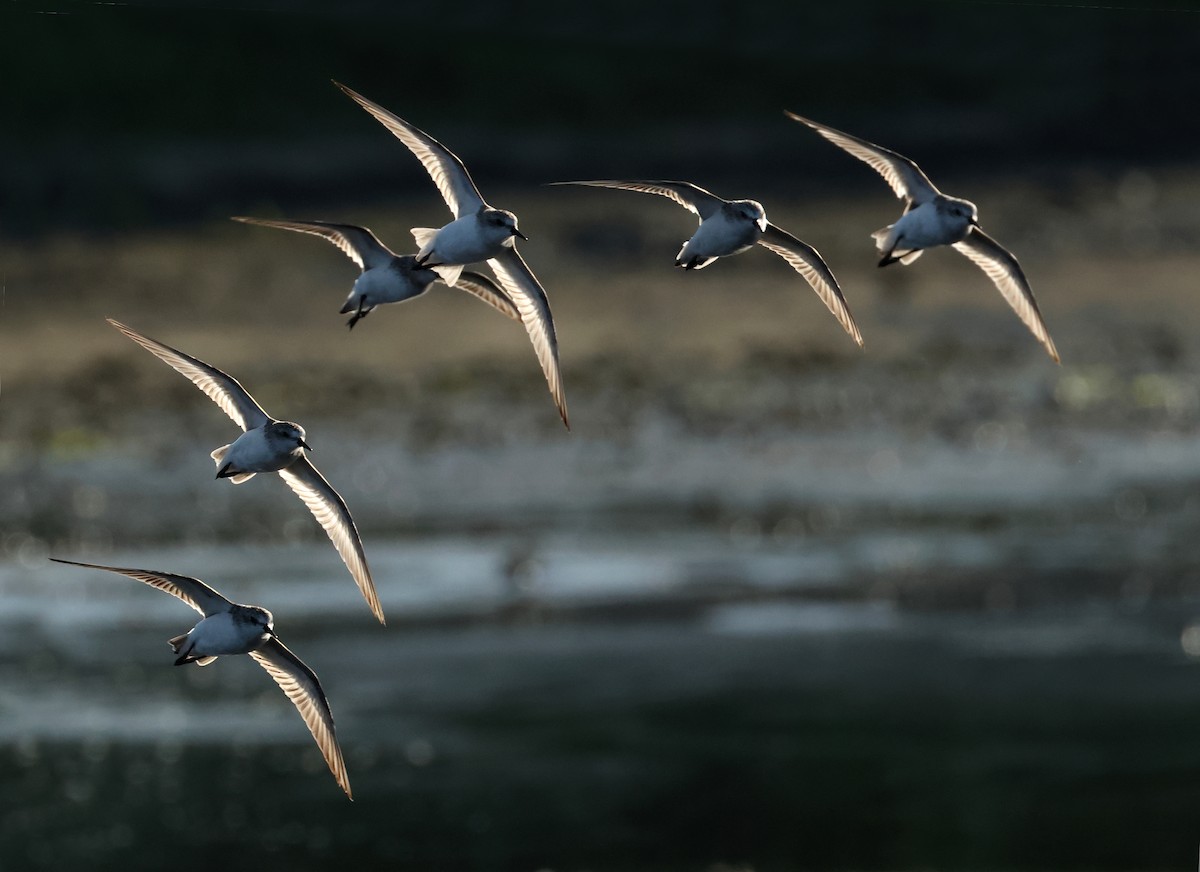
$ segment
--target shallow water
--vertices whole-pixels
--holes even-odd
[[[943,608],[859,583],[858,569],[807,544],[808,563],[797,563],[785,542],[657,534],[630,541],[574,536],[516,549],[510,537],[442,537],[374,545],[373,556],[391,626],[375,627],[350,578],[316,544],[262,549],[172,548],[110,555],[111,562],[195,572],[234,597],[272,607],[280,634],[320,675],[334,710],[357,801],[345,801],[287,700],[248,658],[225,658],[207,669],[174,669],[164,639],[192,625],[184,605],[122,577],[59,566],[0,565],[1,767],[4,773],[0,860],[5,868],[211,869],[211,851],[229,850],[228,869],[286,863],[302,870],[344,861],[444,869],[706,869],[723,862],[762,868],[1167,868],[1191,861],[1200,784],[1200,669],[1197,595],[1060,596],[1057,602]],[[951,548],[931,573],[966,570],[986,543]]]

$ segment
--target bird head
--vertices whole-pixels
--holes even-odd
[[[731,201],[731,205],[736,216],[745,221],[756,225],[761,233],[766,231],[767,221],[764,208],[761,203],[748,199],[744,200]]]
[[[268,433],[270,437],[286,445],[293,447],[297,450],[301,449],[311,451],[311,446],[307,443],[305,430],[299,425],[292,422],[282,421],[275,421],[268,427]]]
[[[527,237],[519,230],[515,214],[506,210],[492,209],[487,209],[482,212],[481,218],[484,226],[489,235],[493,235],[503,240],[508,240],[510,244],[513,237],[519,238],[527,241]]]

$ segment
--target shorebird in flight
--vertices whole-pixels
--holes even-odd
[[[360,268],[361,272],[339,314],[352,313],[346,325],[351,329],[378,305],[407,301],[425,293],[433,282],[441,278],[438,272],[418,264],[415,255],[398,256],[386,246],[367,227],[318,221],[284,221],[235,216],[232,220],[248,224],[277,228],[314,235],[329,241],[345,254]],[[520,314],[509,298],[490,278],[474,272],[461,272],[454,286],[471,294],[513,320],[520,321]]]
[[[189,379],[245,431],[232,443],[210,452],[217,467],[217,478],[226,478],[239,485],[258,473],[277,472],[306,505],[327,533],[377,619],[384,624],[384,618],[357,528],[344,501],[310,461],[305,453],[311,450],[304,429],[297,424],[272,418],[234,378],[207,363],[147,337],[112,319],[106,319],[118,330]]]
[[[906,265],[916,260],[925,249],[941,245],[950,245],[981,268],[993,282],[1010,306],[1042,345],[1053,360],[1059,362],[1059,355],[1045,325],[1030,286],[1016,258],[980,228],[976,206],[969,201],[943,195],[914,162],[899,153],[787,111],[787,116],[810,127],[823,137],[869,165],[885,179],[898,198],[905,200],[905,212],[896,222],[872,234],[882,255],[879,266],[883,267],[898,261]]]
[[[272,613],[262,607],[233,603],[199,579],[157,571],[114,567],[50,558],[58,563],[121,574],[168,593],[195,609],[203,618],[188,632],[168,640],[172,651],[178,655],[174,665],[194,664],[205,667],[222,655],[249,654],[275,681],[296,707],[312,735],[336,781],[349,798],[353,798],[342,754],[336,738],[333,717],[327,700],[316,674],[281,642],[274,630]]]
[[[739,253],[759,244],[780,256],[807,281],[848,334],[862,347],[863,340],[835,277],[816,249],[769,222],[762,204],[753,200],[726,200],[690,182],[658,181],[591,180],[550,183],[554,185],[577,185],[620,189],[659,195],[672,200],[698,216],[700,226],[676,256],[675,265],[688,270],[704,268],[719,258]]]
[[[461,160],[433,137],[347,87],[335,81],[339,88],[379,121],[417,157],[431,177],[455,218],[441,228],[413,228],[412,233],[419,248],[415,263],[438,270],[447,284],[455,286],[464,265],[486,260],[506,294],[518,310],[546,378],[550,392],[565,426],[570,427],[559,363],[556,332],[547,297],[544,290],[515,247],[514,238],[528,239],[519,229],[516,216],[511,212],[494,208],[485,201]]]

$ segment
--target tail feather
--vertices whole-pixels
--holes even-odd
[[[446,285],[454,287],[464,269],[463,265],[439,265],[432,268]]]
[[[423,263],[428,257],[432,251],[434,238],[436,237],[438,230],[431,228],[412,228],[410,232],[413,236],[416,243],[420,249],[417,255],[417,260]]]
[[[252,478],[256,474],[252,472],[240,472],[232,471],[229,464],[225,464],[224,459],[233,443],[221,447],[209,453],[218,468],[217,478],[228,478],[235,484],[240,484]]]
[[[412,228],[410,232],[413,236],[418,246],[424,246],[433,240],[437,233],[437,229],[431,228]]]
[[[192,654],[190,650],[183,650],[182,654],[180,649],[186,649],[190,633],[186,633],[169,639],[168,643],[172,649],[173,653],[180,654],[175,661],[175,665],[184,665],[190,663],[195,663],[199,666],[206,666],[218,659],[216,655],[199,656]]]

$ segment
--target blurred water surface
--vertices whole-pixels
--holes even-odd
[[[214,851],[230,851],[224,868],[325,868],[333,861],[448,869],[520,869],[875,868],[1164,868],[1186,861],[1200,788],[1199,693],[1200,591],[1155,593],[1153,579],[1108,598],[1059,587],[1052,567],[1005,575],[972,607],[920,596],[920,579],[952,578],[987,553],[988,539],[947,548],[904,583],[862,585],[861,570],[838,553],[781,539],[735,540],[721,534],[432,537],[371,548],[391,626],[376,628],[351,581],[322,546],[164,548],[106,555],[113,562],[197,573],[233,598],[273,607],[280,636],[319,672],[333,707],[357,802],[344,800],[288,701],[248,658],[224,658],[207,669],[173,669],[164,639],[191,626],[192,612],[167,596],[121,577],[30,561],[0,564],[3,807],[0,854],[5,868],[210,869]],[[877,530],[841,552],[859,553]]]

